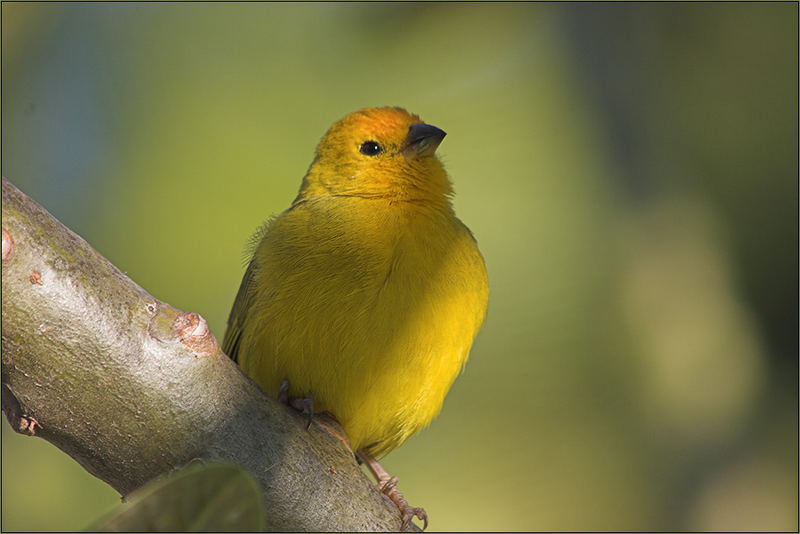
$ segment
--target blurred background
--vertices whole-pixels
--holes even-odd
[[[220,338],[243,272],[247,239],[265,218],[286,208],[294,197],[318,139],[335,120],[360,107],[402,105],[449,133],[439,151],[454,181],[456,211],[474,233],[489,266],[491,309],[466,366],[435,423],[384,459],[410,503],[427,508],[433,530],[794,530],[798,529],[798,5],[794,3],[634,4],[262,4],[2,4],[2,173],[159,299],[203,315]],[[43,531],[82,529],[116,504],[120,496],[44,440],[16,435],[2,418],[2,529]]]

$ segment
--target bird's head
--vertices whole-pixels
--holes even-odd
[[[451,191],[449,180],[435,151],[446,134],[437,127],[422,122],[418,116],[398,107],[365,108],[350,114],[335,123],[322,138],[316,150],[316,155],[301,187],[299,198],[314,196],[353,196],[369,198],[384,198],[395,201],[446,201]]]

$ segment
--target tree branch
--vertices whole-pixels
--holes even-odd
[[[90,472],[125,495],[155,477],[198,458],[226,460],[240,464],[252,472],[263,487],[268,528],[283,531],[399,530],[400,515],[361,471],[347,447],[317,421],[307,431],[304,418],[264,394],[220,349],[204,320],[197,314],[182,312],[154,298],[3,177],[2,188],[2,406],[9,421],[16,431],[41,437],[68,453]]]

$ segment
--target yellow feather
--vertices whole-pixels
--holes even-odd
[[[488,298],[488,281],[483,259],[469,230],[455,216],[449,201],[450,183],[434,151],[440,137],[430,149],[421,142],[409,147],[411,126],[422,121],[399,108],[378,108],[358,111],[337,122],[321,140],[315,158],[291,207],[267,223],[254,253],[233,308],[223,347],[266,392],[276,394],[282,380],[289,378],[291,397],[313,396],[315,411],[329,411],[340,421],[355,450],[363,449],[378,457],[396,447],[438,415],[446,394],[465,362],[472,343],[484,319]],[[363,155],[361,146],[370,140],[382,148],[378,155]]]

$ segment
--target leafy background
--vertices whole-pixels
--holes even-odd
[[[261,221],[289,206],[320,136],[333,121],[356,108],[400,104],[450,133],[440,150],[454,182],[456,211],[476,235],[489,267],[492,294],[489,315],[464,374],[456,381],[439,419],[384,460],[411,503],[427,507],[433,530],[784,530],[798,527],[798,223],[798,5],[793,3],[682,4],[106,4],[2,4],[2,172],[155,296],[205,317],[219,337],[240,280],[245,242]],[[84,528],[118,503],[118,495],[48,443],[14,434],[2,422],[2,530],[67,530]]]

